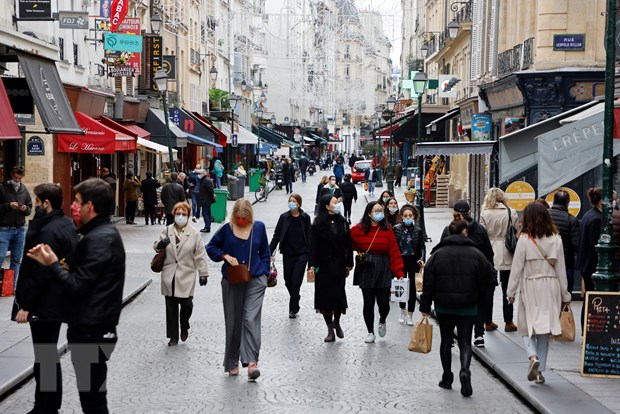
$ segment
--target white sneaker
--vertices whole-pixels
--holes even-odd
[[[409,326],[414,326],[413,315],[413,314],[407,316],[407,320],[406,324]]]
[[[386,324],[384,323],[379,323],[378,328],[378,333],[380,337],[384,337],[386,334]]]
[[[401,308],[401,313],[399,319],[399,323],[403,324],[404,322],[405,324],[405,319],[407,314],[406,310],[402,309]]]
[[[375,337],[374,333],[369,333],[365,340],[363,341],[366,343],[374,343],[375,341]]]

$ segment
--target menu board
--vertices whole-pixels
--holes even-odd
[[[583,376],[606,377],[620,377],[620,292],[588,292],[584,304],[585,308],[586,326],[584,333],[582,353],[582,365],[581,372]]]

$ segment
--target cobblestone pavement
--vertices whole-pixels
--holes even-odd
[[[197,286],[189,340],[176,347],[167,347],[164,323],[164,301],[159,288],[159,277],[150,271],[148,265],[153,254],[151,246],[163,226],[120,226],[127,252],[128,275],[153,277],[153,283],[124,309],[118,329],[120,340],[109,364],[108,398],[111,412],[117,413],[240,412],[266,413],[403,412],[434,413],[529,413],[533,410],[476,360],[472,360],[473,397],[467,400],[460,395],[458,379],[452,392],[437,387],[441,374],[438,327],[434,329],[433,351],[427,355],[409,353],[406,347],[412,328],[398,323],[398,306],[394,303],[387,324],[387,335],[372,344],[364,344],[366,333],[363,321],[361,292],[348,281],[349,310],[342,320],[345,338],[329,344],[323,342],[326,331],[322,317],[313,311],[313,285],[304,283],[302,290],[302,309],[297,319],[288,319],[288,295],[281,276],[281,259],[279,285],[267,290],[263,310],[263,333],[260,366],[262,375],[256,383],[248,383],[244,369],[239,377],[229,377],[223,372],[224,330],[219,265],[212,264],[209,284],[205,287]],[[287,207],[285,191],[273,191],[268,202],[255,205],[256,218],[265,222],[270,236],[279,215]],[[0,413],[24,413],[32,407],[34,384],[31,380],[0,403]],[[81,412],[73,372],[68,356],[63,356],[64,388],[63,413]],[[312,212],[318,176],[310,177],[307,184],[295,183],[294,189],[303,195],[306,209]],[[427,213],[428,228],[436,243],[445,222],[433,218],[433,209]],[[354,206],[353,215],[356,220],[362,215],[364,204],[361,186],[357,186],[361,198]],[[458,350],[453,352],[453,370],[458,373]]]

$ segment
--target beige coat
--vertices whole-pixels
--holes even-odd
[[[561,237],[557,235],[535,239],[538,244],[553,266],[547,262],[539,250],[526,233],[519,237],[513,260],[507,291],[507,297],[514,297],[519,291],[518,327],[520,335],[545,334],[550,333],[554,335],[561,335],[560,314],[562,302],[570,302],[571,296],[567,290],[567,283],[563,249]]]
[[[208,276],[207,261],[207,257],[205,247],[199,232],[195,228],[188,224],[180,235],[180,240],[177,245],[175,234],[174,223],[162,231],[159,240],[166,238],[169,233],[171,242],[166,248],[166,257],[161,277],[161,291],[162,295],[182,298],[186,298],[194,295],[194,291],[197,275],[202,276]],[[172,285],[174,282],[174,296]]]
[[[512,262],[512,255],[505,246],[505,238],[508,226],[508,214],[506,208],[503,204],[498,204],[496,208],[484,210],[481,213],[479,222],[485,227],[491,243],[494,255],[494,266],[496,270],[510,270]],[[519,218],[515,209],[511,209],[511,216],[513,225],[517,226]]]

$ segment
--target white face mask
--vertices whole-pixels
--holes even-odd
[[[389,207],[389,211],[391,214],[395,214],[398,210],[398,208],[396,207]]]
[[[331,180],[330,183],[333,187],[334,186],[336,185],[336,180]]]
[[[179,226],[183,227],[184,226],[188,223],[188,217],[184,215],[175,215],[175,223]]]

